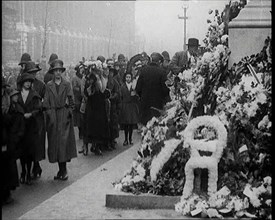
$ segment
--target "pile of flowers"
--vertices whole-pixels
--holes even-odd
[[[267,176],[263,180],[258,187],[253,187],[249,184],[246,185],[242,195],[232,195],[231,191],[225,186],[213,195],[209,197],[194,194],[187,199],[183,199],[178,203],[175,206],[176,211],[183,214],[184,216],[203,217],[218,217],[216,218],[230,217],[234,216],[236,218],[246,217],[253,218],[271,219],[271,177]]]
[[[143,129],[141,147],[138,152],[138,156],[130,168],[121,179],[113,183],[116,188],[123,191],[137,194],[144,193],[150,193],[160,195],[181,196],[186,181],[185,166],[190,157],[190,147],[186,146],[183,133],[189,121],[193,118],[204,115],[216,115],[224,125],[227,131],[227,142],[218,166],[217,192],[209,197],[203,191],[195,192],[187,198],[183,198],[174,208],[179,212],[187,216],[216,217],[220,218],[228,216],[271,219],[271,166],[272,162],[271,151],[271,131],[272,127],[271,94],[272,55],[271,40],[268,36],[265,45],[260,53],[243,58],[239,63],[234,64],[232,68],[228,69],[227,64],[230,53],[228,46],[228,37],[225,30],[227,25],[216,11],[214,21],[208,23],[216,28],[210,29],[205,41],[207,50],[196,62],[192,67],[177,75],[170,75],[167,84],[170,88],[171,102],[166,105],[164,110],[159,118],[152,118]],[[196,134],[197,139],[213,140],[216,136],[215,132],[206,126],[199,129]],[[205,180],[202,172],[202,183]],[[212,34],[214,30],[219,34]]]

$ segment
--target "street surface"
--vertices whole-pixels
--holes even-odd
[[[71,160],[71,162],[67,164],[69,179],[66,181],[61,181],[53,180],[53,178],[56,174],[58,170],[58,163],[50,164],[46,155],[46,159],[40,162],[41,167],[43,171],[41,177],[33,181],[33,184],[29,186],[24,184],[19,186],[15,191],[12,191],[12,196],[15,200],[12,204],[6,205],[2,207],[2,220],[13,220],[18,218],[44,201],[48,199],[63,189],[103,164],[116,156],[130,147],[131,146],[123,146],[124,136],[123,131],[120,131],[120,136],[117,140],[116,149],[112,151],[104,151],[102,156],[95,156],[89,149],[89,153],[86,157],[82,154],[78,154],[78,157]],[[78,132],[75,128],[75,132],[77,147],[77,151],[81,149],[82,144],[82,140],[78,140]],[[135,130],[133,134],[133,138],[134,144],[140,140],[140,136]],[[21,171],[21,167],[18,159],[18,170],[20,175]]]

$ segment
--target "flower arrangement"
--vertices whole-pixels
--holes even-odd
[[[213,26],[205,40],[207,51],[197,59],[195,65],[176,76],[172,75],[167,81],[172,101],[166,105],[164,110],[159,118],[153,118],[143,129],[141,147],[138,152],[138,156],[133,163],[130,169],[121,179],[114,183],[115,187],[123,191],[137,194],[142,193],[150,193],[160,195],[183,195],[184,187],[187,181],[187,177],[185,171],[186,165],[191,156],[190,144],[195,146],[202,151],[215,151],[218,137],[225,137],[226,135],[219,136],[217,131],[209,126],[202,126],[188,135],[186,128],[190,120],[199,116],[211,115],[219,118],[227,132],[227,139],[223,139],[227,146],[215,156],[220,159],[215,174],[207,180],[218,182],[214,189],[210,189],[210,195],[205,195],[203,190],[197,194],[197,190],[187,197],[183,198],[175,207],[176,211],[188,216],[215,217],[221,218],[229,216],[271,219],[271,169],[272,160],[271,153],[271,131],[272,127],[271,94],[272,54],[270,37],[266,38],[265,45],[260,53],[243,58],[239,63],[234,64],[231,69],[227,69],[227,63],[230,52],[228,45],[227,24],[224,20],[224,12],[220,15],[215,12],[213,21],[208,24]],[[239,11],[240,7],[230,2],[233,10]],[[189,168],[200,167],[195,162]],[[211,30],[218,33],[212,35]],[[194,137],[192,141],[187,137]],[[186,169],[188,173],[192,169]],[[202,182],[204,182],[202,171]],[[235,16],[228,16],[232,19]]]
[[[218,163],[221,157],[223,149],[226,146],[227,134],[226,130],[223,125],[217,117],[213,116],[201,116],[194,119],[188,124],[186,128],[183,132],[184,143],[184,147],[190,146],[191,150],[191,157],[188,161],[185,166],[186,181],[184,186],[182,198],[188,198],[192,194],[194,178],[194,169],[199,168],[208,168],[208,195],[210,196],[217,191],[218,171]],[[217,135],[217,140],[213,141],[205,139],[195,139],[196,130],[201,127],[205,127],[203,129],[203,135],[207,134],[207,127],[212,127]],[[212,156],[201,156],[199,151],[203,151],[212,152]]]

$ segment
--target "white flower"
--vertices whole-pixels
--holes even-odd
[[[132,167],[135,168],[137,167],[138,163],[135,159],[132,163]]]
[[[250,92],[252,88],[251,87],[253,82],[255,84],[256,82],[254,81],[256,81],[254,77],[252,76],[247,76],[243,75],[240,83],[243,85],[244,85],[244,91],[249,92]]]
[[[266,202],[266,206],[267,205],[271,207],[272,200],[271,199],[267,199],[269,200],[266,200],[265,204]]]
[[[221,44],[220,44],[216,46],[216,50],[220,53],[225,53],[225,46]]]
[[[258,128],[261,129],[265,128],[267,125],[269,121],[268,116],[269,115],[265,115],[262,120],[258,123]]]
[[[217,50],[216,49],[213,53],[214,59],[217,60],[220,58],[220,52]]]
[[[267,99],[266,95],[262,92],[261,92],[257,94],[256,97],[257,98],[259,103],[264,104],[265,103]]]
[[[122,184],[126,184],[126,185],[130,184],[131,180],[132,182],[132,177],[129,175],[126,176],[121,180]]]
[[[193,73],[191,69],[187,69],[189,70],[185,70],[183,73],[183,76],[186,81],[187,79],[187,81],[192,79]]]
[[[250,203],[256,208],[260,206],[261,204],[260,200],[256,197],[252,197],[251,199],[250,197]]]
[[[180,143],[182,141],[177,139],[173,138],[175,139],[171,139],[164,142],[164,146],[159,154],[152,160],[151,167],[150,171],[151,181],[155,181],[157,177],[157,175],[164,165],[168,160],[173,152],[177,147]]]
[[[138,174],[139,175],[143,178],[145,175],[145,169],[140,165],[142,164],[139,164],[136,169],[136,170]]]
[[[144,178],[142,176],[138,175],[136,175],[135,177],[134,175],[133,182],[136,183],[142,181],[144,181]]]
[[[201,59],[203,63],[207,63],[211,62],[212,58],[212,53],[208,52],[205,52],[202,57],[202,59]]]
[[[123,184],[120,183],[116,184],[114,188],[117,190],[121,190],[122,189],[122,185]]]
[[[270,176],[266,176],[263,180],[264,180],[264,183],[269,184],[267,185],[271,186],[272,178]]]
[[[221,38],[222,43],[225,43],[227,41],[228,37],[228,35],[223,35]]]
[[[214,217],[223,218],[218,212],[216,209],[210,208],[208,209],[207,210],[207,214],[210,218]]]
[[[204,210],[209,207],[208,203],[204,200],[203,201],[199,201],[196,206],[197,209],[201,209]]]
[[[266,154],[260,153],[259,158],[257,161],[257,163],[262,163],[262,162],[266,156]]]

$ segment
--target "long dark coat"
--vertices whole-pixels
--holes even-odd
[[[2,137],[1,144],[2,146],[7,145],[7,150],[1,153],[1,165],[2,169],[1,174],[2,174],[1,179],[2,184],[1,185],[2,190],[13,190],[19,186],[18,172],[16,160],[19,156],[20,151],[20,147],[19,143],[24,135],[24,120],[23,111],[19,112],[17,109],[10,107],[8,114],[2,114]]]
[[[106,106],[107,102],[106,102],[104,93],[103,93],[99,91],[95,91],[94,94],[93,94],[89,96],[87,92],[87,86],[85,86],[84,93],[88,98],[87,97],[87,102],[86,106],[85,117],[84,138],[85,142],[94,143],[105,143],[109,141],[110,141],[110,129],[107,115]]]
[[[115,138],[119,137],[119,130],[118,123],[119,111],[118,107],[120,99],[120,89],[119,84],[115,79],[111,79],[109,78],[107,85],[107,90],[108,88],[111,92],[110,100],[111,104],[110,115],[110,135],[112,140],[117,139]]]
[[[68,162],[73,158],[77,157],[75,136],[74,132],[73,119],[73,114],[72,112],[74,107],[73,94],[70,83],[62,79],[61,84],[60,82],[58,93],[57,91],[55,82],[53,80],[47,83],[45,95],[43,105],[46,111],[46,127],[48,143],[48,157],[50,163],[61,162]]]
[[[77,76],[74,76],[72,79],[72,87],[74,96],[75,106],[73,113],[74,115],[74,126],[80,127],[82,126],[81,117],[80,108],[83,96],[81,91],[82,83],[82,79]]]
[[[35,161],[38,161],[44,158],[38,157],[37,156],[37,150],[36,148],[40,145],[40,141],[42,141],[38,138],[41,124],[40,126],[39,120],[37,120],[37,117],[42,110],[42,105],[41,98],[38,93],[34,90],[30,89],[28,96],[25,103],[24,104],[23,99],[21,93],[19,95],[18,99],[18,103],[23,109],[25,114],[26,113],[32,113],[31,117],[27,119],[25,119],[25,131],[24,136],[22,142],[22,149],[23,153],[20,155],[24,158],[28,158],[31,159]]]
[[[169,94],[169,90],[166,85],[165,82],[167,78],[164,70],[155,63],[151,63],[145,67],[141,69],[140,75],[138,79],[136,87],[136,91],[140,98],[140,119],[142,124],[144,125],[154,116],[159,117],[159,112],[150,108],[153,107],[158,109],[162,109]]]
[[[131,97],[131,93],[133,90],[132,88],[129,90],[126,85],[125,83],[124,83],[121,88],[121,108],[119,118],[119,122],[122,126],[126,124],[137,124],[139,121],[139,110],[136,99],[138,97],[132,96]]]
[[[14,159],[18,159],[19,158],[21,153],[22,153],[21,146],[21,142],[25,132],[25,128],[24,111],[21,106],[17,103],[11,103],[8,114],[9,116],[9,122],[7,126],[8,132],[8,146],[11,153],[12,151],[12,157],[13,155]]]
[[[46,138],[45,119],[44,112],[40,111],[37,115],[36,118],[37,122],[39,125],[38,135],[37,138],[39,139],[38,142],[36,149],[35,156],[36,161],[41,161],[39,160],[45,159],[45,142]],[[33,89],[38,93],[41,98],[41,101],[43,101],[45,95],[46,85],[42,81],[35,78],[35,79],[32,85],[33,85]]]

